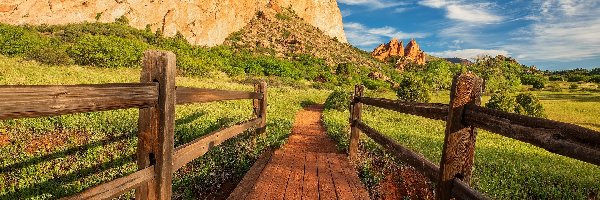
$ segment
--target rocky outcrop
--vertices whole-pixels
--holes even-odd
[[[398,42],[399,41],[395,38],[390,41],[390,42],[386,44],[382,44],[375,49],[372,53],[372,56],[377,59],[381,61],[385,61],[387,58],[392,57],[404,56],[405,52],[402,41]]]
[[[402,48],[402,41],[398,42],[398,40],[394,38],[390,42],[386,44],[382,44],[373,50],[372,55],[373,57],[381,61],[386,61],[390,58],[396,58],[398,62],[397,65],[402,65],[402,69],[407,64],[412,63],[421,65],[425,63],[425,54],[420,48],[416,40],[412,39],[406,46],[406,48]]]
[[[211,46],[221,44],[229,34],[241,29],[263,9],[269,4],[276,4],[285,8],[290,8],[311,25],[315,26],[331,37],[336,37],[339,41],[346,42],[346,38],[343,29],[341,13],[335,0],[227,0],[163,0],[159,1],[139,0],[49,0],[45,1],[33,0],[1,0],[0,5],[0,23],[17,24],[48,25],[88,22],[111,22],[123,16],[127,18],[131,26],[142,29],[148,26],[153,30],[161,31],[165,36],[174,36],[178,31],[193,44]]]

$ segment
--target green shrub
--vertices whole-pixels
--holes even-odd
[[[19,56],[24,55],[28,53],[36,51],[42,48],[50,45],[50,39],[39,34],[34,31],[21,27],[14,26],[8,25],[0,24],[0,54],[12,56]]]
[[[593,75],[589,80],[589,82],[598,83],[600,83],[600,75]]]
[[[285,14],[279,13],[278,13],[275,15],[277,19],[282,20],[290,20],[291,18],[291,17]]]
[[[549,77],[549,80],[552,81],[563,81],[565,80],[562,76],[558,75],[553,75]]]
[[[506,92],[497,92],[492,95],[490,100],[485,104],[485,107],[488,108],[507,112],[511,112],[514,111],[516,105],[515,98],[508,93]]]
[[[111,68],[116,67],[136,67],[140,66],[143,53],[148,47],[148,45],[137,40],[125,39],[114,36],[98,36],[86,35],[80,40],[67,50],[67,53],[74,59],[77,64],[84,65],[88,65]]]
[[[546,116],[544,113],[544,109],[538,98],[534,95],[530,93],[521,93],[523,94],[518,94],[515,99],[517,104],[515,108],[515,112],[521,114],[536,117],[541,117],[545,118]]]
[[[567,81],[570,82],[585,82],[589,80],[589,77],[585,75],[579,74],[569,74],[567,77]]]
[[[64,48],[63,48],[44,47],[46,48],[37,49],[31,52],[27,53],[27,54],[26,58],[29,59],[37,61],[41,63],[52,65],[69,65],[74,64],[74,63],[73,59],[71,59]]]
[[[348,110],[352,94],[348,92],[341,90],[335,90],[328,96],[326,100],[324,105],[325,109],[328,109],[341,111]]]
[[[521,80],[522,84],[528,85],[532,85],[534,89],[542,89],[544,88],[547,81],[545,77],[541,75],[535,75],[525,74],[521,76]]]
[[[396,91],[397,97],[401,100],[412,102],[429,102],[430,98],[430,92],[425,82],[419,78],[412,76],[407,76],[399,83],[399,87]]]
[[[572,83],[571,85],[570,83],[569,89],[578,89],[579,87],[580,86],[576,83]]]

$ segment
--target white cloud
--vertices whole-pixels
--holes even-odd
[[[446,17],[453,20],[464,22],[483,24],[495,23],[503,21],[503,17],[495,14],[488,9],[494,4],[490,3],[468,3],[460,1],[434,0],[423,0],[418,3],[423,6],[440,9],[446,9]]]
[[[524,29],[513,33],[520,39],[513,43],[504,45],[503,48],[515,53],[516,57],[523,60],[532,61],[574,61],[593,58],[600,58],[600,17],[600,2],[596,0],[547,0],[540,3],[539,8],[539,14],[534,23]]]
[[[463,49],[459,50],[453,50],[438,52],[433,52],[427,53],[438,57],[447,58],[454,58],[454,57],[467,59],[472,60],[480,56],[488,55],[491,56],[495,56],[499,55],[510,56],[509,52],[505,50],[504,50],[482,49]]]
[[[404,39],[415,38],[424,38],[429,35],[425,33],[407,33],[400,31],[395,28],[389,26],[373,28],[367,27],[360,23],[350,22],[344,24],[344,28],[348,39],[350,43],[360,47],[366,48],[370,48],[374,45],[380,44],[386,42],[392,38]]]
[[[370,8],[371,9],[378,9],[394,7],[403,5],[407,5],[407,3],[403,2],[390,1],[384,0],[338,0],[337,2],[342,4],[351,5],[355,5],[366,6]]]
[[[346,17],[352,15],[353,12],[351,10],[347,9],[343,10],[341,10],[342,17]]]

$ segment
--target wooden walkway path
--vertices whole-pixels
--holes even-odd
[[[311,106],[297,113],[293,130],[286,145],[276,151],[263,154],[241,181],[228,199],[236,200],[241,199],[346,199],[369,199],[368,193],[360,181],[356,172],[350,165],[346,155],[337,150],[336,145],[326,134],[321,122],[322,106]]]

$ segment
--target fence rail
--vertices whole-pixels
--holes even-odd
[[[254,92],[220,90],[184,87],[176,88],[175,83],[175,55],[169,52],[155,51],[146,51],[144,55],[141,77],[141,83],[83,85],[37,86],[0,86],[0,120],[52,116],[68,114],[102,111],[131,108],[139,108],[137,162],[139,170],[129,175],[90,188],[80,193],[63,199],[110,199],[118,196],[132,189],[136,189],[136,199],[171,199],[172,189],[172,173],[194,159],[203,155],[212,148],[252,128],[256,128],[260,131],[264,131],[266,125],[267,103],[266,82],[256,83]],[[175,149],[174,144],[175,104],[205,103],[217,101],[242,99],[253,100],[254,118],[248,121],[213,132]]]
[[[349,156],[354,159],[358,151],[358,143],[361,131],[390,152],[425,175],[433,182],[437,183],[437,198],[446,200],[451,198],[466,199],[488,199],[484,195],[471,188],[470,184],[476,135],[476,127],[540,147],[552,152],[600,166],[600,132],[571,124],[499,111],[486,108],[480,106],[480,97],[483,85],[483,81],[472,73],[464,73],[455,77],[453,83],[450,104],[415,103],[396,100],[363,97],[364,86],[357,85],[350,108],[351,113],[350,118],[351,128]],[[362,104],[368,105],[427,118],[446,121],[446,127],[442,159],[439,166],[407,148],[362,122],[361,115]]]

